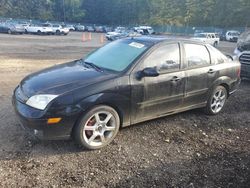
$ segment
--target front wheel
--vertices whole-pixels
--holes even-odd
[[[216,47],[218,47],[218,42],[216,42],[218,41],[214,42],[213,46]]]
[[[112,108],[108,106],[102,105],[94,108],[84,115],[74,129],[73,135],[76,142],[80,145],[88,149],[94,150],[95,149],[99,149],[104,147],[113,141],[119,130],[120,124],[120,119],[118,113]]]
[[[224,106],[228,96],[226,88],[222,86],[217,86],[213,91],[210,96],[207,102],[207,104],[205,110],[206,114],[211,115],[216,115],[221,112]]]

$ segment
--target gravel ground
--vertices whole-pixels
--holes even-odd
[[[73,141],[50,141],[44,142],[32,139],[21,128],[12,108],[11,101],[12,91],[24,76],[45,67],[79,58],[88,52],[101,45],[99,34],[94,34],[92,41],[81,43],[82,33],[73,33],[68,36],[5,35],[1,34],[0,55],[0,144],[0,187],[185,187],[189,188],[200,187],[224,187],[228,188],[243,187],[250,188],[250,81],[244,80],[236,94],[230,97],[223,113],[217,116],[207,116],[199,109],[150,121],[122,129],[113,143],[104,149],[97,151],[89,151],[78,148]],[[236,43],[229,43],[223,42],[220,46],[221,51],[232,53]]]

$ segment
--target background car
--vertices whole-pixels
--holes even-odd
[[[79,24],[74,26],[75,27],[75,31],[77,31],[82,32],[86,30],[84,29],[86,29],[84,25],[82,25]]]
[[[64,25],[62,26],[69,29],[69,31],[75,31],[75,27],[72,25]]]
[[[26,33],[36,34],[40,35],[45,34],[53,34],[53,30],[52,27],[48,26],[48,24],[32,24],[28,26],[25,30]]]
[[[18,24],[13,23],[9,24],[9,29],[8,33],[11,34],[21,34],[25,33],[25,28],[22,24]]]
[[[86,30],[84,31],[91,32],[95,32],[95,28],[92,26],[86,26]]]
[[[106,32],[104,27],[102,26],[95,26],[94,29],[95,32],[100,33],[105,33]]]
[[[217,47],[220,41],[219,35],[215,33],[196,33],[192,39],[201,41],[207,44],[214,45],[212,46]]]
[[[240,35],[240,32],[238,31],[230,30],[232,31],[227,31],[226,34],[226,41],[234,42],[238,42],[237,41]]]
[[[0,33],[11,33],[11,32],[9,27],[10,26],[5,23],[1,23],[0,26]]]
[[[134,31],[140,33],[138,34],[146,35],[150,35],[154,34],[154,31],[152,27],[148,26],[140,26],[138,27],[134,27]]]
[[[54,34],[59,35],[63,34],[64,35],[68,35],[70,31],[69,28],[61,26],[62,25],[56,24],[55,24],[51,25],[51,26]]]

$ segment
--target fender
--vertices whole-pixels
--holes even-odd
[[[236,80],[234,80],[231,78],[227,76],[223,76],[221,77],[220,77],[216,80],[213,82],[213,87],[209,89],[208,95],[209,93],[210,95],[211,90],[213,90],[213,88],[219,85],[222,85],[226,87],[228,93],[228,97],[229,95],[232,91],[233,87],[234,84],[232,84],[237,82],[237,78]]]
[[[119,93],[98,93],[100,94],[96,94],[83,99],[77,105],[81,110],[81,112],[79,118],[85,113],[95,106],[100,105],[107,105],[115,109],[119,115],[120,116],[121,124],[122,127],[129,126],[130,124],[130,98],[126,96],[118,94]]]

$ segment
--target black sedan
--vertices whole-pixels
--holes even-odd
[[[89,149],[99,149],[110,143],[118,133],[119,128],[160,117],[196,108],[204,108],[205,112],[212,115],[218,114],[223,108],[227,98],[236,90],[240,82],[240,62],[229,59],[213,47],[196,41],[145,37],[123,39],[110,43],[92,53],[83,59],[49,68],[27,76],[14,91],[13,104],[22,126],[38,138],[50,140],[59,139],[66,139],[73,137],[76,142]]]

